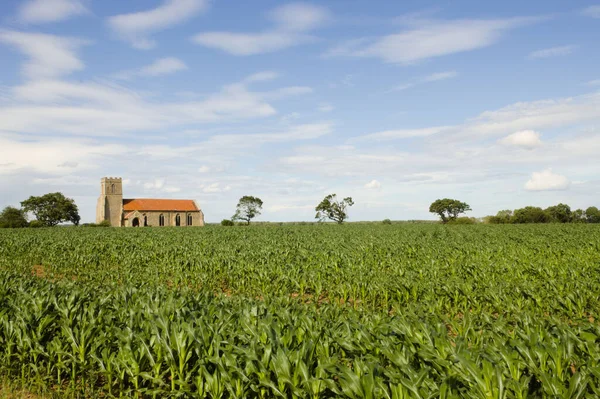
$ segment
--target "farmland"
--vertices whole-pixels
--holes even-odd
[[[334,225],[119,229],[62,228],[0,231],[0,376],[34,392],[46,392],[62,397],[137,397],[318,398],[322,397],[375,398],[485,398],[600,397],[600,225],[473,225]]]

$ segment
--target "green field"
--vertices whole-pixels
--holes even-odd
[[[272,226],[141,229],[59,228],[0,231],[0,376],[18,387],[59,397],[321,398],[326,397],[371,398],[600,398],[600,225],[500,225],[454,226],[407,224],[381,225],[370,224]]]

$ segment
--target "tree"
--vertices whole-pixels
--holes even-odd
[[[444,198],[446,199],[439,199],[433,202],[430,206],[429,212],[438,214],[441,218],[443,223],[447,223],[448,221],[455,220],[459,214],[472,210],[470,206],[466,203],[453,199]]]
[[[572,215],[571,208],[565,204],[560,203],[554,206],[548,207],[545,211],[550,218],[552,222],[567,223],[572,222]]]
[[[347,197],[340,201],[337,200],[336,194],[330,194],[325,197],[317,206],[315,209],[317,212],[315,218],[321,221],[328,219],[332,220],[341,225],[348,217],[347,208],[354,205],[354,203],[351,197]]]
[[[33,213],[38,221],[47,226],[55,226],[60,223],[65,222],[72,222],[75,226],[79,224],[80,218],[77,206],[73,199],[67,198],[60,192],[50,193],[38,197],[32,196],[28,199],[20,203],[24,211]]]
[[[261,214],[263,202],[260,198],[251,196],[243,196],[239,201],[237,205],[235,213],[231,220],[241,220],[245,221],[249,226],[251,219],[252,219]]]
[[[527,207],[515,210],[511,222],[519,224],[526,223],[546,223],[551,220],[550,216],[540,207],[527,206]]]
[[[0,213],[0,228],[18,228],[27,227],[28,223],[25,212],[22,210],[14,207],[8,206]]]
[[[599,211],[597,207],[591,207],[587,208],[585,212],[586,218],[588,223],[600,223],[600,209]]]
[[[572,222],[575,223],[587,223],[585,211],[582,210],[582,209],[578,209],[572,212]]]

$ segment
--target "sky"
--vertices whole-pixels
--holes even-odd
[[[263,214],[256,220],[282,221],[314,220],[316,206],[327,193],[355,199],[349,220],[383,220],[436,219],[428,212],[429,204],[439,198],[455,198],[468,203],[477,217],[530,205],[545,207],[561,202],[580,209],[600,203],[600,3],[592,1],[397,1],[337,0],[306,2],[263,0],[1,0],[0,5],[0,207],[15,206],[30,196],[59,191],[77,202],[83,222],[94,221],[101,177],[123,177],[125,198],[187,198],[197,200],[210,223],[232,216],[238,199],[247,194],[264,200]]]

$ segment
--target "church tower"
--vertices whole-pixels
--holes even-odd
[[[97,204],[96,219],[96,223],[99,223],[107,219],[113,227],[122,227],[123,201],[122,180],[121,178],[105,177],[101,179],[101,193]]]

